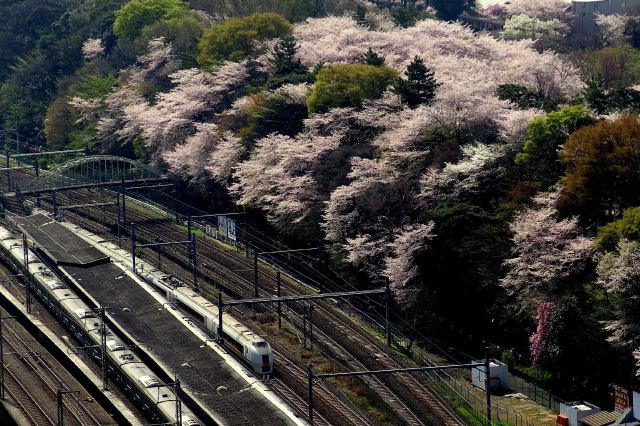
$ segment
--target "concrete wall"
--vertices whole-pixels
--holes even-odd
[[[628,12],[632,8],[640,7],[640,0],[572,0],[572,9],[575,14],[576,33],[579,35],[587,35],[598,31],[598,27],[595,22],[595,13],[607,15],[612,14],[623,14]]]

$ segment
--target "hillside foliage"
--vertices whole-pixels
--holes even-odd
[[[579,43],[573,38],[573,16],[563,0],[516,1],[477,12],[507,21],[502,35],[476,31],[455,21],[460,12],[473,12],[473,0],[407,2],[332,0],[190,0],[88,0],[79,4],[28,0],[13,9],[0,5],[1,39],[9,47],[0,53],[0,138],[8,150],[23,147],[76,148],[139,159],[167,171],[184,189],[178,196],[212,210],[241,208],[273,237],[296,246],[323,247],[313,266],[339,271],[347,282],[363,289],[391,283],[394,310],[407,321],[402,325],[471,352],[491,341],[494,352],[569,399],[606,398],[608,383],[627,380],[640,352],[630,345],[640,326],[637,285],[640,236],[640,120],[640,56],[634,19],[628,16],[597,17],[600,32]],[[602,363],[621,365],[619,371],[603,371]]]

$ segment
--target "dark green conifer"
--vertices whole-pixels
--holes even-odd
[[[370,48],[369,48],[367,52],[364,56],[362,62],[363,63],[367,65],[378,66],[384,66],[385,64],[385,58],[379,55]]]
[[[283,75],[301,71],[306,71],[300,60],[296,58],[297,48],[296,42],[293,36],[285,36],[274,47],[271,61],[275,68],[274,74]]]
[[[408,66],[405,72],[407,79],[399,79],[395,85],[395,91],[401,97],[402,101],[410,107],[415,108],[422,104],[429,104],[435,97],[436,88],[440,86],[436,79],[434,71],[426,67],[423,60],[416,56]]]

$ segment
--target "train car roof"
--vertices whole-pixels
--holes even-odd
[[[225,313],[223,316],[223,325],[227,334],[232,334],[228,331],[232,331],[236,336],[249,343],[254,343],[265,342],[265,340],[245,326],[232,316]],[[180,287],[175,289],[175,291],[191,299],[201,310],[205,310],[208,314],[214,316],[217,320],[218,313],[218,309],[216,305],[187,287]]]

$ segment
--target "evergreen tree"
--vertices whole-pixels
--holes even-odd
[[[366,54],[363,56],[362,63],[367,65],[378,66],[384,66],[385,64],[385,59],[384,57],[379,55],[370,48],[369,48]]]
[[[586,83],[586,87],[582,95],[585,103],[589,108],[593,110],[598,114],[605,114],[608,108],[608,100],[604,88],[604,80],[601,74],[591,77]]]
[[[285,36],[274,47],[271,61],[275,67],[275,74],[282,75],[298,72],[302,72],[306,71],[305,67],[301,64],[300,59],[296,58],[297,47],[296,42],[293,36]]]
[[[368,25],[366,21],[366,9],[363,5],[358,5],[354,13],[354,19],[357,23],[358,25],[363,27],[367,27]]]
[[[399,79],[395,85],[395,90],[405,104],[412,108],[416,108],[419,104],[428,104],[434,99],[436,89],[440,85],[435,78],[435,74],[433,70],[427,68],[422,59],[416,56],[408,66],[405,74],[408,79]]]

